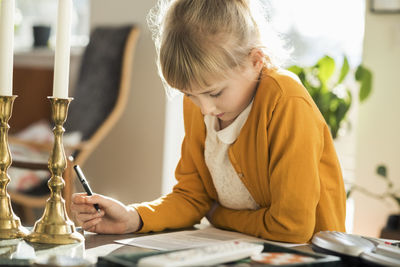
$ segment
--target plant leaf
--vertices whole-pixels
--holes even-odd
[[[350,68],[348,60],[346,56],[344,56],[343,64],[341,70],[340,76],[339,79],[337,83],[339,84],[344,80],[348,73]]]
[[[306,85],[306,76],[304,71],[303,70],[299,72],[298,76],[300,79],[303,85],[306,86],[305,83]],[[307,86],[306,88],[308,88]]]
[[[395,201],[400,208],[400,197],[398,197],[393,194],[391,194],[392,197]]]
[[[386,166],[384,165],[379,165],[376,170],[376,173],[386,179],[387,177],[387,173]]]
[[[351,106],[342,99],[340,99],[338,107],[336,112],[336,116],[338,123],[338,128],[340,128],[341,121],[342,122],[345,118],[347,113],[350,107]]]
[[[287,69],[292,72],[296,74],[297,75],[299,75],[303,70],[302,68],[296,65],[294,65],[287,68]]]
[[[357,81],[361,84],[359,94],[359,98],[360,102],[362,102],[369,97],[372,87],[372,74],[370,70],[361,65],[357,68],[356,72],[355,77]]]
[[[321,83],[325,85],[333,74],[335,70],[335,63],[334,59],[326,55],[318,61],[317,65],[319,66],[318,76],[321,81]]]
[[[353,190],[349,189],[346,194],[346,198],[347,200],[350,196],[352,192],[352,191]]]

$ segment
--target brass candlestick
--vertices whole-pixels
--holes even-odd
[[[68,244],[80,242],[84,240],[83,236],[75,230],[74,224],[68,217],[65,206],[65,202],[62,196],[62,191],[64,187],[64,182],[62,175],[66,167],[66,159],[62,139],[64,131],[63,125],[66,120],[69,104],[72,100],[72,98],[64,98],[48,97],[51,103],[52,111],[52,119],[55,124],[53,131],[55,139],[53,148],[48,162],[48,166],[51,173],[51,177],[48,182],[51,194],[49,199],[47,200],[43,216],[35,223],[33,232],[26,237],[26,240],[30,242],[52,244]]]
[[[11,205],[10,197],[7,191],[7,186],[10,181],[7,171],[12,162],[11,154],[8,143],[8,134],[9,126],[8,122],[11,117],[12,113],[13,102],[17,96],[0,96],[0,238],[5,239],[22,238],[30,232],[21,225],[20,219],[13,212]]]

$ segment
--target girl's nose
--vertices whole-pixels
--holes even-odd
[[[202,101],[200,101],[200,105],[202,114],[204,115],[208,115],[213,114],[214,109],[215,111],[215,107],[214,103],[211,102],[213,101],[204,100]]]

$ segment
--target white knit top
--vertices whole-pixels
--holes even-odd
[[[219,204],[227,208],[238,210],[250,209],[254,210],[258,208],[258,206],[241,180],[236,172],[229,159],[228,152],[229,147],[237,138],[249,115],[252,105],[252,101],[247,108],[227,127],[221,130],[219,125],[218,118],[214,116],[206,115],[204,117],[204,121],[207,129],[207,133],[205,143],[205,150],[204,154],[206,164],[209,170],[219,198]]]

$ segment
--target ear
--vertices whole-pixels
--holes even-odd
[[[265,56],[262,50],[258,48],[253,48],[255,49],[252,49],[249,55],[250,63],[251,61],[252,66],[257,73],[259,73],[264,65]]]

